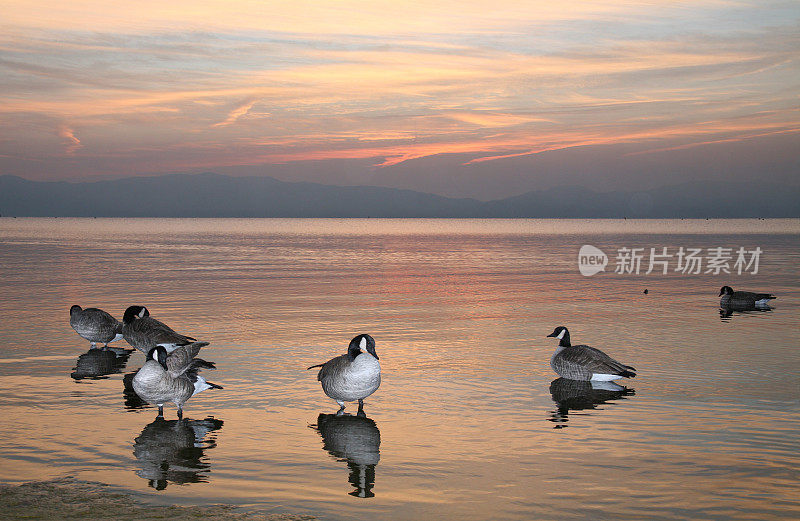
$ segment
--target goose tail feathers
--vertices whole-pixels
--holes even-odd
[[[193,382],[194,388],[193,396],[205,390],[212,389],[222,389],[222,386],[208,382],[204,378],[200,376],[196,376],[196,378]]]

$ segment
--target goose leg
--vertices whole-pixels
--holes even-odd
[[[158,417],[163,417],[163,403],[162,405],[158,405]]]
[[[177,413],[178,418],[179,420],[183,419],[183,414],[182,407],[179,407]]]
[[[345,403],[341,401],[337,401],[337,402],[340,406],[340,408],[335,415],[340,416],[344,414],[345,407]]]
[[[357,414],[358,417],[366,417],[366,415],[363,409],[363,399],[359,399],[358,402],[359,404]]]

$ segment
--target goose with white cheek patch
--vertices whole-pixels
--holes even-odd
[[[363,400],[379,388],[381,381],[381,370],[379,360],[375,350],[375,341],[369,334],[362,334],[353,338],[349,345],[347,353],[332,359],[322,364],[315,365],[308,368],[320,367],[317,378],[321,383],[323,391],[341,406],[337,414],[343,414],[346,402],[358,401],[360,413],[363,409]]]
[[[776,298],[774,295],[767,293],[759,293],[743,291],[735,291],[729,286],[723,286],[720,290],[719,296],[721,297],[720,302],[720,306],[725,307],[769,307],[769,301]]]
[[[103,343],[107,348],[109,343],[123,338],[122,324],[118,320],[108,313],[98,308],[88,308],[84,309],[77,305],[73,305],[70,309],[70,325],[79,335],[90,342],[92,348],[96,348],[98,343]]]
[[[617,361],[598,349],[585,345],[571,345],[569,332],[565,326],[559,326],[547,337],[554,337],[559,339],[559,344],[550,361],[551,366],[557,374],[567,379],[589,381],[610,381],[625,377],[631,378],[636,376],[636,369]]]
[[[195,338],[183,335],[176,332],[171,328],[158,320],[151,317],[147,308],[142,306],[129,306],[123,316],[123,337],[131,346],[146,354],[155,347],[160,345],[166,349],[167,353],[170,353],[180,346],[185,346],[197,342]]]
[[[205,342],[197,342],[177,348],[169,355],[163,346],[156,346],[148,352],[146,362],[133,378],[132,383],[133,389],[139,397],[150,404],[158,406],[158,417],[163,416],[163,405],[170,402],[175,404],[178,409],[177,413],[180,420],[183,416],[183,406],[189,398],[207,389],[222,389],[221,386],[208,382],[202,377],[198,375],[198,370],[203,367],[214,367],[201,359],[195,358],[201,347],[209,344]]]

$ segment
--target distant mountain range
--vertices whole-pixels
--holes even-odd
[[[202,174],[175,174],[92,182],[39,182],[8,175],[0,176],[0,213],[4,216],[145,217],[516,217],[605,218],[639,217],[654,218],[684,217],[691,218],[800,217],[800,187],[765,183],[721,183],[702,181],[639,192],[627,191],[597,192],[578,187],[564,187],[532,192],[513,197],[485,202],[473,199],[451,198],[416,191],[369,186],[334,186],[303,182],[283,182],[270,177],[233,177],[206,173]]]

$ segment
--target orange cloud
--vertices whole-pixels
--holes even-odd
[[[238,106],[231,111],[228,116],[224,121],[214,124],[213,127],[221,127],[230,125],[236,122],[240,118],[246,115],[250,110],[259,100],[251,100],[243,103]]]
[[[795,27],[742,22],[741,30],[705,31],[702,18],[730,9],[731,1],[705,0],[688,4],[666,1],[613,2],[609,0],[554,3],[540,0],[488,4],[485,0],[441,1],[258,1],[160,2],[145,0],[111,8],[97,0],[45,6],[43,0],[7,0],[0,39],[0,113],[23,128],[30,160],[52,155],[54,125],[69,120],[58,132],[64,152],[90,164],[93,158],[119,158],[132,163],[148,154],[148,170],[219,166],[349,158],[373,160],[376,167],[389,167],[418,158],[457,153],[466,165],[589,145],[640,143],[656,152],[746,138],[765,132],[788,132],[797,127],[796,94],[788,87],[796,74]],[[13,155],[19,146],[0,141],[0,155]],[[680,23],[694,8],[700,18]],[[749,11],[760,16],[766,11],[758,6]],[[606,30],[610,23],[621,31]]]
[[[63,125],[58,128],[58,135],[62,138],[66,156],[73,156],[77,150],[83,147],[80,140],[74,135],[74,130],[64,125]]]

